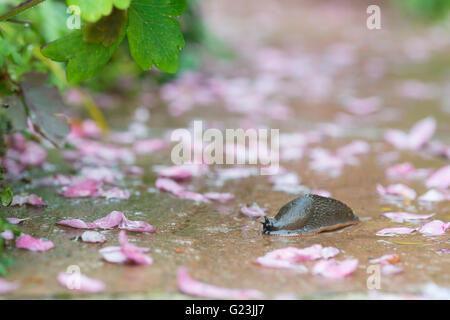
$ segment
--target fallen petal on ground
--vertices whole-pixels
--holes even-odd
[[[397,227],[393,228],[387,228],[377,231],[376,235],[379,236],[389,236],[405,234],[410,234],[416,231],[417,230],[416,228],[400,227]]]
[[[16,242],[16,248],[20,248],[25,249],[32,251],[46,251],[51,249],[55,247],[54,246],[53,242],[49,240],[37,239],[27,234],[22,234]]]
[[[11,206],[20,206],[24,205],[39,206],[44,206],[48,205],[44,203],[41,198],[34,194],[29,194],[31,195],[14,195],[11,204]]]
[[[82,241],[92,243],[102,243],[106,241],[106,237],[100,233],[95,231],[85,231],[81,236]]]
[[[72,290],[89,293],[96,293],[104,291],[106,287],[104,283],[100,280],[90,278],[80,273],[74,273],[62,272],[58,274],[57,279],[60,284],[67,289]]]
[[[177,276],[177,280],[180,291],[186,294],[194,296],[204,297],[216,299],[234,299],[238,300],[243,299],[263,299],[264,295],[260,291],[251,289],[231,289],[219,287],[203,283],[198,281],[191,278],[186,268],[182,267],[178,269]]]
[[[445,234],[446,230],[450,227],[450,221],[449,223],[445,223],[439,220],[434,220],[418,228],[418,231],[423,234],[428,236],[439,235]]]
[[[358,265],[358,259],[348,259],[338,262],[333,259],[328,260],[321,260],[315,264],[312,270],[312,274],[316,275],[320,275],[328,278],[337,279],[342,278],[348,276],[353,273],[356,269]]]
[[[427,219],[435,215],[434,213],[432,214],[425,215],[413,214],[405,212],[388,212],[381,214],[384,216],[390,219],[395,222],[402,222],[410,220],[422,220]]]
[[[266,208],[262,208],[256,203],[254,203],[250,206],[243,206],[240,210],[241,213],[246,216],[251,217],[258,217],[265,216],[266,214],[267,209]]]
[[[13,292],[19,287],[19,283],[17,282],[10,282],[0,278],[0,295],[5,295]]]

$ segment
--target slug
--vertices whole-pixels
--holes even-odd
[[[266,222],[262,222],[263,226],[263,234],[283,236],[295,236],[311,234],[315,234],[320,232],[333,230],[358,223],[359,219],[349,207],[340,201],[334,199],[312,194],[307,194],[289,202],[282,207],[274,218],[270,218],[264,217]]]

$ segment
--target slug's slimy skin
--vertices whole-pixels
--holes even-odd
[[[263,222],[263,234],[283,236],[295,236],[319,233],[319,232],[332,230],[355,224],[359,221],[353,210],[343,203],[334,199],[312,194],[307,194],[291,201],[282,207],[274,218],[269,218],[265,217],[265,222]]]

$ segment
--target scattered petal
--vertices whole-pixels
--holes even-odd
[[[450,200],[450,194],[447,194],[447,195],[435,189],[430,189],[432,190],[429,190],[424,194],[417,199],[420,201],[435,202],[439,202],[447,200]]]
[[[432,214],[425,215],[413,214],[405,212],[387,212],[382,214],[382,215],[387,217],[393,221],[396,222],[401,222],[413,220],[420,220],[427,219],[435,215],[434,213]]]
[[[229,193],[222,193],[214,192],[204,193],[204,197],[209,200],[216,201],[221,203],[225,203],[226,202],[234,199],[235,197],[233,194]]]
[[[400,256],[395,254],[389,254],[387,255],[383,255],[382,257],[375,259],[369,259],[370,264],[371,263],[378,264],[391,264],[396,263],[400,261]]]
[[[416,192],[412,189],[403,184],[397,184],[389,185],[389,186],[385,188],[381,185],[379,184],[378,183],[376,187],[378,194],[383,195],[392,195],[404,197],[404,198],[412,200],[416,198]]]
[[[70,290],[81,291],[79,292],[96,293],[101,292],[105,290],[105,284],[100,280],[90,278],[80,273],[76,273],[60,272],[57,278],[58,282],[64,287]]]
[[[410,234],[416,231],[417,229],[415,228],[401,227],[398,227],[394,228],[387,228],[377,231],[376,235],[379,236],[392,236],[400,234]]]
[[[134,144],[133,149],[136,153],[137,154],[145,154],[160,150],[166,148],[166,142],[162,140],[158,139],[150,139],[146,140],[136,141]]]
[[[404,272],[404,270],[402,267],[396,266],[389,264],[385,264],[381,266],[381,274],[384,275],[392,275],[399,274]]]
[[[423,234],[427,236],[440,235],[445,234],[445,232],[450,226],[450,221],[449,223],[445,223],[439,220],[434,220],[418,228],[418,231]]]
[[[103,243],[106,241],[106,237],[100,233],[95,231],[85,231],[81,236],[82,241],[92,243]]]
[[[190,277],[186,268],[182,267],[178,269],[177,276],[178,286],[181,292],[189,295],[217,299],[235,299],[239,300],[248,299],[261,299],[265,296],[259,291],[250,289],[231,289],[219,287],[203,283],[195,280]]]
[[[18,224],[26,220],[32,219],[30,218],[26,218],[22,219],[18,218],[6,218],[8,222],[14,225]]]
[[[13,240],[14,238],[14,234],[11,230],[7,229],[9,230],[6,230],[1,233],[0,234],[1,237],[6,240]]]
[[[143,250],[139,247],[132,244],[128,243],[128,239],[126,235],[126,231],[122,230],[119,234],[119,241],[121,245],[121,251],[126,257],[128,261],[131,261],[137,264],[144,264],[149,265],[153,263],[153,258],[143,253]]]
[[[123,215],[122,220],[119,226],[119,229],[121,229],[130,231],[135,232],[155,232],[156,228],[146,222],[142,221],[136,221],[130,220],[125,217],[125,215]]]
[[[12,206],[32,205],[33,206],[46,206],[46,205],[42,200],[41,198],[34,194],[29,194],[31,195],[14,195],[13,198],[11,205]]]
[[[306,268],[298,263],[320,259],[328,259],[336,256],[339,252],[338,248],[328,247],[323,248],[320,244],[316,244],[302,249],[292,247],[288,247],[272,251],[261,257],[256,258],[253,262],[262,266],[274,268],[297,269],[301,268],[306,271]]]
[[[338,262],[333,259],[327,260],[321,260],[315,264],[312,270],[312,274],[317,275],[321,275],[328,278],[337,279],[342,278],[348,276],[353,273],[356,269],[358,265],[358,259],[348,259]]]
[[[94,221],[94,222],[87,225],[91,227],[91,228],[110,229],[117,226],[122,222],[124,215],[122,212],[118,211],[113,211],[104,217]]]
[[[258,217],[265,216],[266,214],[267,209],[265,208],[261,208],[257,203],[253,203],[252,206],[243,206],[240,211],[243,215],[245,215],[249,217]]]
[[[95,196],[97,195],[97,191],[101,184],[97,181],[92,179],[88,179],[80,183],[70,185],[63,190],[63,195],[68,198],[87,197]]]
[[[434,118],[428,117],[417,122],[411,129],[409,133],[405,133],[399,130],[387,130],[385,133],[385,140],[397,148],[400,149],[419,150],[431,139],[434,134],[436,127],[436,122]]]
[[[46,251],[51,249],[55,247],[54,246],[53,242],[49,240],[37,239],[27,234],[22,234],[16,242],[16,247],[19,248],[26,249],[32,251]]]
[[[426,183],[427,188],[430,188],[445,189],[450,187],[450,165],[448,165],[441,168],[436,171],[427,179],[425,185]]]
[[[106,191],[102,190],[98,193],[101,197],[105,197],[107,199],[122,199],[124,200],[129,199],[130,195],[130,194],[127,190],[123,190],[117,187],[115,187]]]
[[[19,286],[19,283],[17,282],[10,282],[0,278],[0,295],[3,295],[11,293],[16,290]]]

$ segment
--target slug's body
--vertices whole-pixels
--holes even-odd
[[[333,230],[357,223],[359,219],[349,207],[343,203],[337,200],[312,194],[307,194],[291,201],[282,207],[274,218],[269,218],[265,217],[265,222],[263,222],[263,234],[283,236],[294,236],[319,233],[319,232]]]

